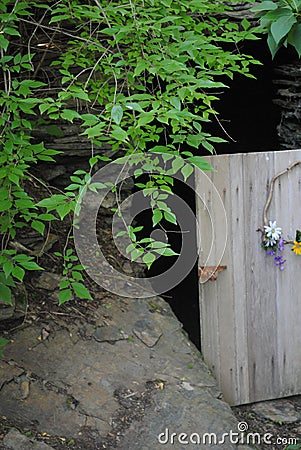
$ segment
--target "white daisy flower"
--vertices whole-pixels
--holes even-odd
[[[265,232],[265,234],[269,242],[270,242],[269,245],[274,245],[281,237],[282,229],[279,227],[277,227],[276,221],[272,222],[273,221],[269,221],[269,226],[264,226]]]
[[[275,244],[276,245],[277,242],[276,241],[272,239],[266,238],[265,242],[265,246],[267,247],[271,246],[272,248]]]

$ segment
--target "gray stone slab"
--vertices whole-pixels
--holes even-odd
[[[43,271],[39,277],[33,280],[33,284],[38,288],[43,289],[50,291],[54,291],[59,288],[59,285],[62,277],[61,276],[51,272],[49,272]]]
[[[230,432],[230,430],[237,431],[237,423],[230,409],[225,403],[214,398],[208,390],[199,388],[194,391],[192,395],[187,395],[187,392],[178,388],[167,386],[164,390],[159,392],[155,395],[152,407],[148,409],[143,419],[139,424],[133,423],[125,435],[118,448],[124,450],[131,448],[131,450],[150,450],[164,448],[180,450],[184,449],[207,448],[223,448],[229,450],[237,447],[226,440],[224,444],[221,443],[223,433]],[[196,445],[198,439],[200,439],[200,445]],[[182,433],[186,433],[187,437],[183,437]],[[184,440],[188,442],[182,443],[178,441]],[[212,433],[211,436],[205,434]],[[191,437],[194,442],[190,442]]]
[[[0,414],[11,420],[15,419],[42,432],[76,439],[85,427],[91,427],[103,439],[118,433],[117,448],[128,450],[150,450],[162,448],[157,436],[168,428],[170,432],[197,433],[215,433],[220,437],[224,431],[237,430],[237,422],[228,405],[220,400],[215,381],[202,359],[200,354],[189,340],[168,305],[159,296],[151,299],[116,299],[109,310],[100,308],[99,315],[104,325],[90,331],[89,338],[84,338],[77,325],[72,324],[68,330],[68,322],[61,327],[54,321],[49,324],[50,333],[44,341],[40,336],[44,324],[16,331],[13,344],[8,345],[5,352],[6,362],[0,375],[3,386],[0,392]],[[158,389],[151,392],[152,400],[143,413],[138,415],[130,407],[136,403],[130,401],[133,396],[142,399],[149,381],[156,382]],[[20,382],[23,374],[28,376],[29,392],[20,396]],[[189,446],[176,443],[166,447],[178,450]],[[127,407],[118,393],[128,391]],[[136,419],[128,421],[127,417],[132,414]],[[225,449],[233,449],[228,444]]]
[[[86,416],[76,409],[73,409],[72,398],[66,395],[51,391],[44,388],[35,383],[31,383],[30,392],[29,396],[24,400],[20,402],[20,392],[19,385],[13,382],[3,387],[0,393],[0,414],[5,416],[12,420],[16,420],[20,423],[20,418],[26,426],[31,426],[36,427],[38,431],[70,438],[77,436],[86,422]],[[102,426],[99,431],[103,433],[109,431],[110,427],[108,423],[102,421]]]
[[[300,413],[296,410],[294,406],[290,401],[286,400],[279,399],[276,401],[268,401],[256,403],[253,407],[253,411],[259,416],[277,423],[294,423],[301,419]]]
[[[113,342],[121,340],[126,340],[130,336],[123,331],[121,327],[113,326],[101,326],[96,329],[93,335],[93,337],[96,341],[101,342]]]
[[[8,434],[4,437],[3,442],[7,449],[12,450],[53,450],[53,448],[46,444],[27,437],[23,435],[17,430],[10,430]]]
[[[157,325],[155,321],[150,318],[142,318],[135,322],[133,329],[133,333],[146,345],[149,347],[154,347],[162,335],[162,330]]]
[[[18,367],[12,362],[11,363],[0,360],[0,390],[2,389],[3,385],[9,382],[15,377],[21,375],[23,371],[23,369]]]

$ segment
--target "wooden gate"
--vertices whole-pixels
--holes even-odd
[[[283,272],[274,263],[274,256],[268,255],[261,245],[262,233],[257,231],[263,224],[263,212],[273,177],[296,161],[301,161],[301,150],[214,156],[206,158],[217,172],[207,173],[220,195],[225,208],[227,219],[227,229],[221,229],[220,223],[223,219],[212,200],[212,184],[203,181],[205,177],[198,175],[196,179],[196,190],[203,200],[197,200],[197,212],[200,224],[201,245],[200,266],[216,265],[228,267],[218,273],[216,281],[200,279],[201,346],[204,359],[214,373],[226,400],[233,405],[293,395],[301,393],[301,256],[292,251],[293,244],[284,245],[283,257],[287,260]],[[267,215],[268,220],[277,221],[277,226],[282,227],[282,237],[288,241],[294,241],[297,229],[301,229],[301,165],[297,165],[276,179]],[[216,247],[222,248],[220,241],[227,235],[227,243],[221,260]],[[213,250],[208,258],[212,241]]]

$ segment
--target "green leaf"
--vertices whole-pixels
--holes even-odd
[[[57,207],[56,210],[59,215],[61,219],[62,221],[66,215],[70,212],[72,208],[70,203],[65,202]]]
[[[31,224],[31,226],[34,230],[38,231],[42,236],[44,234],[45,226],[42,222],[35,220],[33,220]]]
[[[138,232],[142,230],[144,227],[145,226],[137,226],[139,227],[135,227],[133,230],[134,232]]]
[[[7,211],[12,207],[12,201],[8,199],[4,200],[3,199],[0,203],[0,212]]]
[[[114,105],[111,112],[111,116],[114,122],[118,125],[119,125],[122,119],[123,115],[123,110],[121,106],[119,105]]]
[[[14,36],[21,36],[18,30],[15,29],[10,27],[5,27],[3,30],[3,32],[9,35]]]
[[[6,285],[1,282],[0,283],[0,299],[4,302],[10,305],[12,305],[12,296],[11,289]]]
[[[271,11],[270,11],[264,15],[261,19],[261,21],[263,24],[267,21],[277,21],[280,17],[291,16],[292,14],[292,13],[291,9],[287,8],[278,8],[278,9]]]
[[[177,220],[175,214],[171,212],[165,211],[164,212],[164,217],[166,221],[167,219],[167,221],[176,225],[177,224]]]
[[[92,114],[83,114],[81,117],[81,118],[84,122],[84,125],[87,126],[92,126],[96,125],[99,121],[99,118],[96,116]]]
[[[72,85],[69,90],[73,97],[76,98],[89,102],[90,100],[88,95],[81,87]],[[59,96],[60,98],[60,95]]]
[[[154,227],[162,220],[163,216],[161,211],[159,210],[161,209],[155,209],[153,212],[152,220],[153,224],[153,228]]]
[[[8,175],[8,179],[14,183],[15,184],[19,186],[19,182],[20,180],[19,176],[18,176],[15,174],[11,172],[9,172]]]
[[[211,153],[215,152],[214,151],[214,148],[212,144],[210,144],[207,140],[203,140],[202,145],[205,149],[206,149]]]
[[[268,36],[267,40],[268,46],[272,56],[273,59],[275,55],[280,47],[281,46],[277,45],[271,33],[269,33]]]
[[[143,252],[143,249],[141,248],[134,248],[136,249],[132,250],[131,255],[131,260],[134,261],[138,258],[142,256]]]
[[[129,253],[136,248],[136,244],[130,243],[132,244],[129,244],[126,248],[126,253]]]
[[[44,213],[46,214],[41,214],[37,217],[41,220],[46,221],[57,220],[57,216],[56,218],[53,214],[48,214]]]
[[[25,199],[26,198],[22,199],[18,199],[14,201],[16,207],[21,210],[25,210],[29,208],[34,208],[34,204],[32,200],[29,198]]]
[[[21,261],[20,264],[23,267],[27,270],[44,270],[43,268],[38,265],[38,264],[33,261],[27,260],[29,261]]]
[[[158,241],[154,241],[150,243],[147,247],[153,249],[164,249],[168,247],[166,246],[170,245],[165,242]]]
[[[171,105],[176,109],[179,111],[181,110],[181,103],[180,99],[176,97],[172,97],[170,100]]]
[[[150,113],[146,112],[148,113],[141,113],[137,124],[137,127],[141,127],[146,125],[154,120],[154,113]]]
[[[2,269],[3,267],[3,271],[5,274],[5,275],[7,279],[10,275],[14,267],[14,265],[12,261],[8,259],[3,263]]]
[[[276,44],[277,45],[279,44],[283,37],[287,35],[291,29],[292,27],[297,21],[297,20],[293,13],[289,16],[284,16],[279,18],[276,22],[272,23],[271,28],[271,33]]]
[[[176,173],[183,167],[185,163],[183,159],[179,157],[176,157],[172,162],[172,173]]]
[[[127,232],[125,231],[121,231],[117,233],[116,236],[117,237],[121,237],[127,234]]]
[[[72,298],[72,292],[70,288],[66,289],[64,289],[59,291],[59,305],[60,305],[68,301]]]
[[[72,271],[71,274],[73,279],[80,281],[83,281],[83,276],[81,272],[76,271]]]
[[[257,5],[251,8],[251,11],[254,12],[270,10],[274,10],[278,8],[278,5],[272,1],[262,1],[264,2],[260,2],[259,5]]]
[[[145,254],[142,258],[143,262],[147,265],[148,269],[151,267],[152,263],[156,260],[156,256],[152,253],[149,252]]]
[[[60,282],[59,288],[61,289],[59,290],[62,290],[70,287],[70,282],[68,278],[62,278]]]
[[[206,171],[210,171],[214,170],[213,168],[203,157],[199,156],[195,156],[187,158],[188,161],[200,169]]]
[[[177,256],[180,254],[178,253],[177,253],[170,248],[166,248],[162,254],[164,256]]]
[[[119,127],[115,127],[112,131],[110,135],[114,138],[119,141],[128,141],[128,137],[127,132],[123,130],[123,129]]]
[[[139,59],[141,60],[138,60],[136,66],[135,64],[134,76],[139,76],[143,71],[149,67],[149,62],[143,59]]]
[[[14,266],[13,271],[12,269],[12,273],[13,277],[18,279],[19,281],[23,281],[23,279],[25,274],[25,270],[22,268],[18,266]]]
[[[201,143],[204,139],[204,135],[201,133],[194,135],[188,135],[187,137],[187,141],[188,145],[192,146],[193,147],[198,149]]]
[[[208,137],[207,140],[211,142],[218,143],[223,143],[228,142],[228,141],[222,138],[218,137],[211,136],[213,137]]]
[[[92,138],[101,136],[103,133],[104,125],[105,127],[104,123],[100,123],[96,125],[90,128],[89,128],[83,132],[83,135],[88,135],[88,138]]]
[[[90,293],[86,287],[81,283],[75,282],[71,282],[71,285],[73,289],[76,296],[82,299],[88,299],[92,300],[91,294]]]
[[[144,112],[141,106],[137,103],[129,103],[125,104],[125,107],[129,109],[130,110],[132,110],[140,112]]]
[[[161,210],[169,212],[170,210],[170,209],[166,203],[162,201],[157,201],[157,205]]]
[[[9,43],[9,41],[2,35],[4,34],[0,34],[0,48],[2,48],[6,51],[8,47]]]
[[[194,171],[194,169],[192,165],[186,163],[182,169],[181,168],[181,172],[184,178],[184,180],[185,182]]]
[[[299,24],[294,26],[289,34],[288,39],[289,44],[290,44],[295,47],[299,57],[301,57],[301,24]]]
[[[51,210],[55,209],[60,205],[65,202],[66,202],[66,198],[65,195],[59,194],[55,194],[57,195],[53,195],[50,197],[43,199],[36,204],[36,206],[44,207],[49,210]]]

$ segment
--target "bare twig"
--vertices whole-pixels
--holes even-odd
[[[57,27],[53,27],[47,26],[37,22],[28,20],[20,17],[20,19],[19,20],[25,23],[36,25],[37,29],[38,28],[49,30],[54,32],[58,31],[61,34],[70,37],[75,40],[79,40],[84,42],[86,43],[90,43],[96,46],[96,47],[100,47],[103,51],[103,45],[99,44],[95,41],[90,40],[68,32]]]

